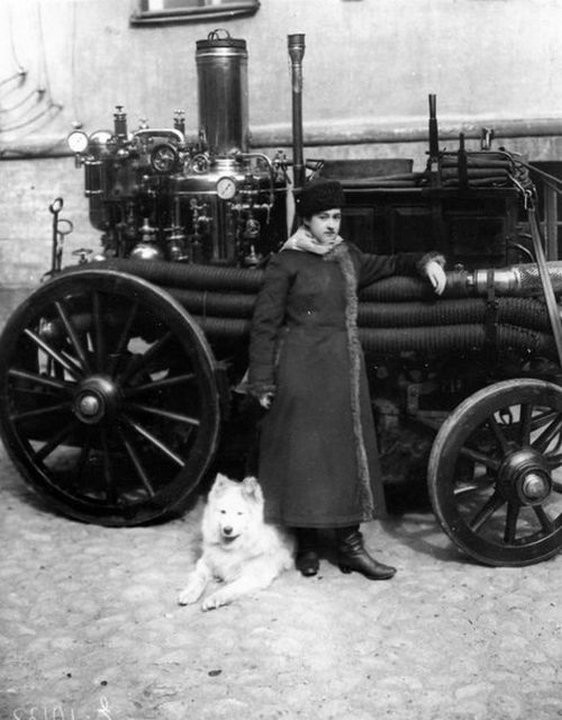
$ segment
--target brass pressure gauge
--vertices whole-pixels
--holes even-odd
[[[237,191],[237,187],[236,182],[233,178],[226,176],[219,178],[216,184],[216,189],[218,197],[223,200],[231,200],[235,195]]]

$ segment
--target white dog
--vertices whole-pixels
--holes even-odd
[[[280,528],[264,522],[263,512],[264,504],[261,488],[255,478],[249,477],[240,482],[230,480],[226,476],[218,474],[209,495],[202,519],[203,552],[178,599],[180,606],[197,602],[213,578],[225,584],[206,597],[201,606],[203,610],[214,609],[255,591],[267,588],[280,573],[293,567],[294,539]]]

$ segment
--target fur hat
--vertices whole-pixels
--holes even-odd
[[[296,208],[299,215],[304,218],[308,218],[315,214],[334,208],[340,208],[344,206],[345,200],[343,189],[340,183],[335,180],[320,179],[311,181],[305,185],[299,192],[295,192],[295,198]]]

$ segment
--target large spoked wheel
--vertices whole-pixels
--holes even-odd
[[[217,447],[220,417],[214,357],[201,330],[184,309],[164,291],[139,278],[108,270],[80,270],[55,278],[34,292],[11,316],[0,339],[0,427],[5,447],[27,481],[58,510],[71,517],[108,526],[133,525],[155,520],[181,508],[206,471]]]
[[[443,529],[458,547],[481,563],[497,566],[523,566],[544,560],[559,552],[562,542],[562,453],[560,449],[562,426],[562,387],[536,379],[518,379],[500,382],[480,390],[461,403],[447,419],[436,436],[429,460],[428,485],[434,511]]]

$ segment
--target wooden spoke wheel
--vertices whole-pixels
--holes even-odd
[[[11,316],[0,339],[0,428],[7,450],[26,480],[59,511],[74,518],[105,525],[135,525],[158,519],[180,508],[206,471],[217,447],[220,419],[214,357],[201,330],[184,309],[164,291],[139,278],[114,271],[87,269],[61,275],[37,289]]]
[[[517,379],[500,382],[478,391],[459,405],[440,428],[433,445],[429,461],[428,484],[433,508],[443,529],[460,549],[481,563],[497,566],[522,566],[542,561],[556,554],[562,545],[562,456],[561,448],[562,418],[562,387],[536,379]]]

